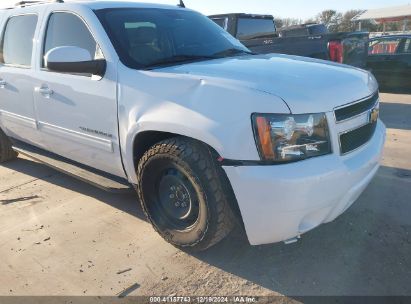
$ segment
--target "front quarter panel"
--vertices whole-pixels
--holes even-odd
[[[133,144],[135,136],[141,132],[148,131],[162,131],[190,137],[206,143],[218,152],[220,156],[228,159],[243,160],[259,160],[251,124],[251,114],[255,112],[266,113],[289,113],[289,109],[280,98],[267,93],[248,88],[245,84],[224,79],[213,78],[163,72],[159,70],[153,71],[140,71],[130,69],[119,63],[119,116],[121,147],[127,174],[131,182],[135,183],[137,181],[133,156]]]

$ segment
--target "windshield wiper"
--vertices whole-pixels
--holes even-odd
[[[219,58],[231,56],[236,55],[256,55],[253,52],[240,49],[236,48],[231,48],[213,54],[212,57]]]
[[[151,69],[163,66],[171,65],[181,63],[198,61],[205,60],[210,60],[215,59],[217,58],[213,56],[199,55],[174,55],[176,56],[171,56],[151,63],[146,66],[145,65],[145,69]]]
[[[256,54],[251,52],[235,48],[231,48],[216,53],[211,55],[178,55],[167,57],[151,63],[144,67],[144,68],[148,70],[165,66],[173,65],[175,64],[192,62],[206,60],[210,60],[222,58],[236,55],[247,54]]]

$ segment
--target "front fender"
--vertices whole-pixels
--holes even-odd
[[[154,71],[138,71],[123,67],[119,67],[119,119],[120,141],[124,166],[131,183],[137,183],[133,153],[135,137],[141,132],[152,131],[167,132],[192,138],[204,142],[215,150],[224,158],[236,160],[260,160],[254,138],[251,121],[251,116],[253,112],[268,113],[289,113],[289,109],[280,98],[267,93],[255,90],[243,85],[222,79],[199,78],[191,75],[184,75]]]
[[[158,132],[171,133],[180,136],[190,137],[205,143],[217,151],[221,155],[222,144],[218,138],[209,133],[202,132],[196,128],[190,129],[183,125],[168,122],[148,121],[138,122],[132,125],[126,136],[123,156],[123,161],[126,172],[130,182],[137,183],[137,179],[135,167],[134,148],[134,143],[139,134],[150,131]]]

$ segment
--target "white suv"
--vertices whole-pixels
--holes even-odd
[[[255,55],[207,17],[183,7],[125,2],[92,1],[66,2],[60,1],[44,3],[21,3],[17,7],[0,11],[0,161],[8,161],[21,153],[109,191],[123,191],[135,187],[147,217],[157,231],[169,242],[181,248],[204,250],[224,238],[230,231],[237,219],[243,224],[251,245],[283,241],[287,243],[295,240],[302,234],[322,224],[333,220],[351,206],[367,186],[377,171],[385,139],[385,127],[378,117],[379,100],[377,83],[371,73],[347,66],[313,59],[282,55]]]

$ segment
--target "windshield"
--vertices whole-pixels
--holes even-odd
[[[109,36],[123,64],[129,67],[137,69],[153,68],[193,61],[204,60],[241,55],[250,52],[246,47],[208,18],[196,12],[180,9],[174,9],[130,8],[112,9],[97,10],[96,14]]]

